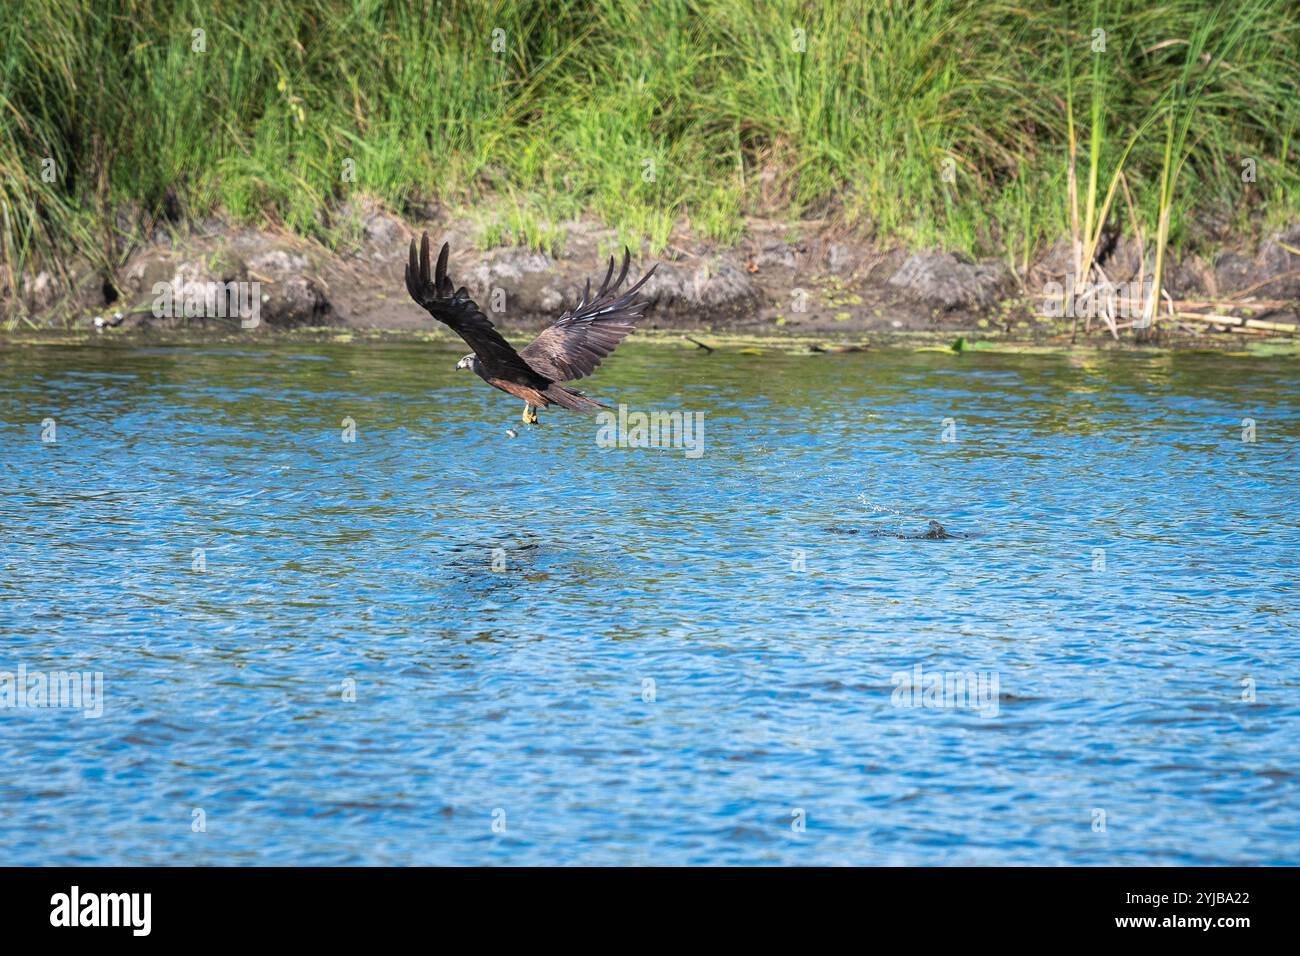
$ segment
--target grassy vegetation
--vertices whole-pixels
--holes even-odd
[[[562,243],[564,219],[591,214],[615,226],[622,240],[662,249],[676,227],[728,244],[742,235],[746,215],[821,220],[886,241],[1001,254],[1020,267],[1047,243],[1073,237],[1080,259],[1107,225],[1181,243],[1207,209],[1244,231],[1295,218],[1300,205],[1299,7],[1291,0],[1112,2],[917,0],[830,3],[705,0],[467,3],[295,0],[266,4],[243,0],[6,0],[0,8],[0,264],[7,275],[78,247],[111,262],[111,230],[140,228],[156,216],[202,216],[216,211],[334,241],[329,210],[356,192],[377,196],[398,209],[426,200],[482,211],[485,242]],[[1255,183],[1242,182],[1246,160],[1254,161]]]

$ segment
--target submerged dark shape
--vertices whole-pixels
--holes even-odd
[[[930,519],[927,531],[917,537],[927,540],[943,540],[963,537],[965,535],[950,533],[938,522]]]
[[[915,534],[910,534],[877,528],[863,529],[850,527],[830,526],[823,529],[830,533],[851,535],[864,534],[873,537],[888,537],[906,540],[951,540],[969,537],[965,534],[950,532],[937,521],[930,520],[926,531]]]
[[[473,351],[458,362],[457,368],[470,368],[490,385],[524,400],[523,422],[537,424],[536,409],[555,404],[588,414],[606,406],[561,383],[589,376],[642,318],[647,303],[635,295],[655,271],[655,266],[619,296],[618,291],[627,276],[631,255],[627,249],[619,276],[611,285],[615,262],[611,255],[605,279],[593,297],[589,279],[580,301],[526,347],[518,352],[503,338],[462,287],[457,289],[447,275],[449,244],[444,243],[431,277],[428,233],[423,234],[418,250],[412,238],[406,274],[407,291],[419,305],[462,337]]]

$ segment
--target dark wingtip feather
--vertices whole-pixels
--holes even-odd
[[[654,274],[658,267],[659,263],[655,263],[636,283],[629,287],[623,297],[623,301],[630,301],[632,297]]]
[[[630,265],[630,249],[625,246],[625,254],[621,270],[618,278],[612,287],[611,292],[615,292],[621,287],[627,276]],[[611,257],[611,270],[613,262]]]
[[[440,288],[447,280],[447,266],[449,255],[449,242],[444,242],[439,254],[437,262],[436,281]]]
[[[614,271],[614,258],[611,254],[606,274],[597,292],[597,298],[604,296],[609,288],[609,283]]]

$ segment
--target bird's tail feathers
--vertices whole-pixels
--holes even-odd
[[[563,385],[557,382],[552,384],[542,393],[549,401],[569,409],[587,414],[593,414],[597,409],[609,407],[602,403],[586,396],[580,391]]]

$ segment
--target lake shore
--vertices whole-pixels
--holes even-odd
[[[997,343],[1044,347],[1185,347],[1236,350],[1245,343],[1292,342],[1300,324],[1300,225],[1222,249],[1209,259],[1192,252],[1170,264],[1166,300],[1153,333],[1140,329],[1132,307],[1144,269],[1140,251],[1116,236],[1100,259],[1111,289],[1074,290],[1069,248],[1056,246],[1020,270],[994,259],[975,261],[951,251],[885,248],[813,222],[789,223],[754,219],[739,244],[725,248],[682,232],[657,256],[633,249],[632,276],[657,263],[657,272],[642,290],[651,304],[640,331],[662,335],[843,345]],[[162,336],[174,341],[289,334],[440,333],[445,331],[406,295],[403,277],[409,240],[422,234],[451,245],[450,272],[504,332],[522,335],[541,329],[575,301],[588,280],[599,283],[609,256],[621,251],[615,230],[589,222],[564,223],[562,238],[541,249],[512,246],[486,247],[482,227],[469,218],[436,212],[405,219],[372,200],[349,204],[332,213],[337,243],[331,248],[286,232],[254,229],[218,220],[158,227],[118,251],[123,265],[108,279],[87,261],[68,263],[62,280],[45,271],[25,282],[26,295],[0,314],[0,334],[14,343],[81,334]]]
[[[782,354],[830,355],[872,351],[887,352],[901,351],[966,353],[1071,354],[1206,352],[1239,356],[1300,356],[1300,338],[1293,336],[1261,336],[1223,332],[1164,336],[1159,343],[1136,343],[1095,334],[1070,341],[1070,334],[1025,338],[994,330],[935,329],[931,330],[794,334],[775,331],[753,333],[693,329],[688,331],[661,328],[638,330],[622,348],[645,346],[705,353],[753,355]],[[248,331],[235,328],[220,330],[210,327],[199,329],[149,329],[119,330],[51,329],[0,331],[0,351],[50,347],[123,349],[150,348],[202,348],[216,345],[258,348],[297,343],[321,343],[364,346],[421,342],[447,354],[463,352],[464,343],[450,331],[439,329],[350,329],[335,327],[301,327],[293,329]],[[503,332],[518,347],[523,347],[536,330],[505,326]]]

